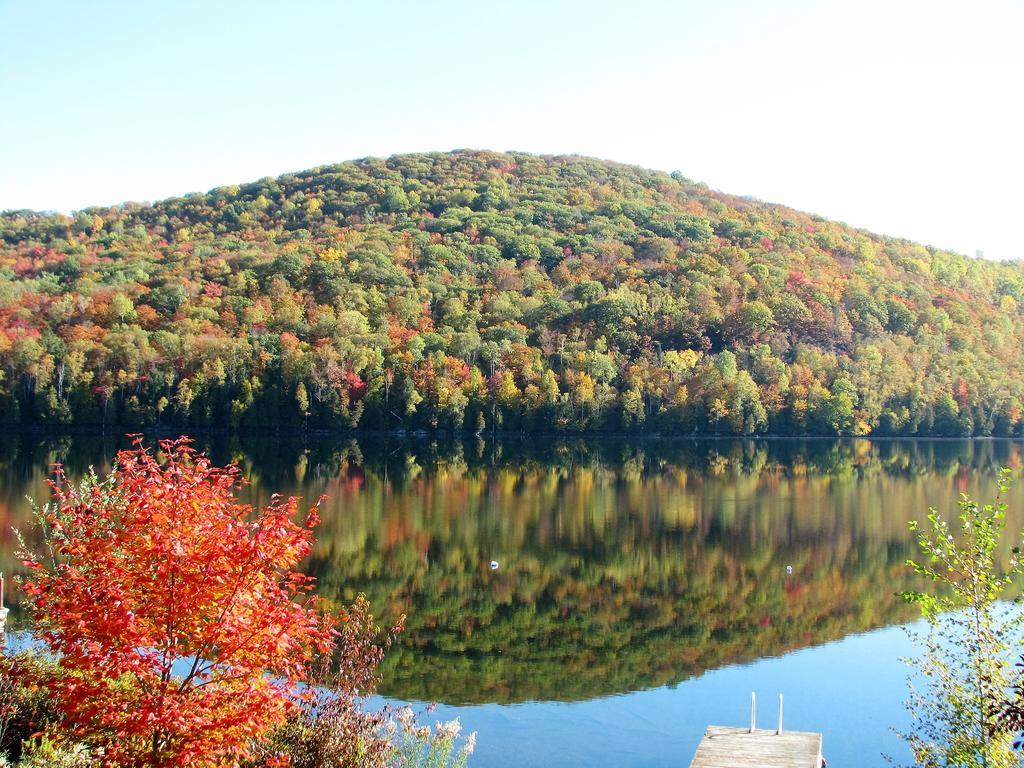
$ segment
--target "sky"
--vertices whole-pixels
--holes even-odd
[[[1024,258],[1018,235],[1020,184],[1024,176],[1024,43],[1024,0],[843,0],[570,1],[562,0],[370,2],[148,1],[0,1],[0,208],[71,211],[89,206],[163,198],[360,157],[464,148],[581,154],[673,171],[727,192],[784,204],[876,231],[988,258]]]

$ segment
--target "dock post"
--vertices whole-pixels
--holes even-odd
[[[781,735],[783,732],[783,695],[781,692],[779,695],[779,704],[778,725],[776,735]]]
[[[756,692],[752,692],[751,697],[751,706],[750,733],[754,733],[756,726]]]

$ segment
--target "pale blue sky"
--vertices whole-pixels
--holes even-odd
[[[156,199],[364,156],[465,147],[587,154],[682,173],[725,191],[783,203],[882,232],[996,258],[1024,257],[1018,232],[1024,105],[1024,2],[923,0],[630,2],[310,2],[63,2],[0,0],[0,208],[75,209],[90,205]]]

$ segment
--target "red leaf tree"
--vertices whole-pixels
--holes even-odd
[[[31,574],[25,586],[39,624],[39,635],[59,658],[59,673],[48,681],[75,739],[89,743],[105,766],[231,766],[247,755],[254,743],[284,721],[296,702],[313,661],[331,648],[335,630],[313,605],[312,579],[294,570],[310,549],[317,518],[315,508],[296,523],[297,499],[273,497],[269,506],[257,509],[237,501],[235,492],[241,480],[237,467],[217,468],[180,440],[162,442],[163,463],[139,445],[118,454],[115,468],[105,481],[92,477],[75,487],[57,469],[53,502],[40,510],[48,545],[46,556],[25,555]]]

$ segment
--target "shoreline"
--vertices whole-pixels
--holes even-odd
[[[378,429],[366,428],[346,429],[242,428],[197,427],[187,428],[75,425],[58,427],[37,426],[14,428],[0,427],[0,437],[71,437],[82,436],[120,439],[132,435],[162,438],[172,438],[181,436],[286,438],[299,440],[333,438],[363,439],[370,438],[464,441],[472,439],[506,442],[534,440],[539,438],[570,441],[621,440],[641,442],[758,441],[821,441],[850,442],[860,440],[875,442],[939,441],[946,442],[1024,442],[1024,436],[975,435],[971,436],[911,435],[840,435],[768,433],[747,435],[724,433],[668,433],[531,431],[488,430],[480,433],[437,429]]]

